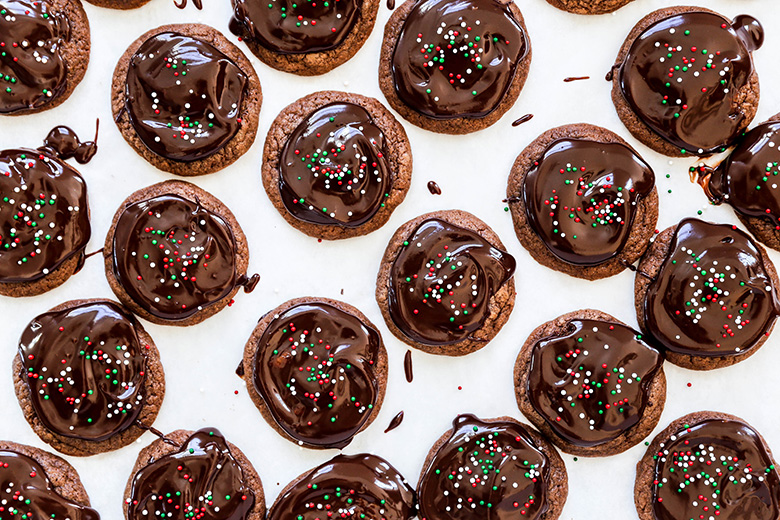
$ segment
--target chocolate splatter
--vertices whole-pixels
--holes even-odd
[[[564,78],[563,82],[570,82],[584,80],[590,79],[590,77],[588,76],[582,76],[580,77],[568,77]]]
[[[522,116],[516,120],[512,122],[512,127],[516,127],[532,119],[534,115],[530,113]]]
[[[237,367],[235,371],[236,375],[241,378],[243,378],[245,374],[244,365],[242,360]]]
[[[432,195],[440,195],[442,192],[440,186],[434,181],[429,181],[427,185],[427,187],[429,191]]]
[[[404,412],[400,411],[390,422],[388,426],[385,431],[385,433],[387,433],[392,430],[396,428],[402,423],[404,416]]]
[[[174,4],[177,8],[182,9],[186,8],[188,1],[189,0],[174,0]],[[192,0],[193,5],[199,10],[202,10],[203,6],[202,4],[202,0]]]
[[[407,382],[412,383],[413,379],[412,353],[411,350],[407,350],[404,359],[404,369],[405,375]]]
[[[389,10],[393,10],[395,7],[395,0],[387,0],[386,5]]]

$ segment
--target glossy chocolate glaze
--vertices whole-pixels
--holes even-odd
[[[44,0],[4,0],[0,6],[0,114],[42,107],[65,91],[67,84],[67,65],[63,60],[60,53],[63,42],[70,38],[70,28],[68,19]]]
[[[427,117],[438,119],[449,119],[461,117],[478,118],[486,116],[498,106],[511,85],[517,66],[528,53],[530,46],[525,32],[507,4],[494,0],[418,0],[408,15],[397,41],[392,59],[392,72],[397,95],[409,107]]]
[[[780,481],[767,447],[757,433],[745,423],[733,420],[707,419],[680,430],[662,444],[658,453],[654,455],[655,478],[661,482],[652,485],[652,513],[655,520],[675,520],[693,518],[716,518],[720,520],[773,520],[780,517]]]
[[[371,219],[383,206],[391,185],[391,170],[387,159],[385,136],[364,108],[353,103],[335,102],[320,108],[307,116],[289,137],[283,148],[279,162],[279,189],[285,208],[297,219],[315,224],[357,227]]]
[[[415,492],[397,470],[382,458],[369,454],[339,455],[312,470],[297,480],[294,485],[278,498],[269,512],[268,520],[323,520],[330,518],[329,511],[338,512],[339,517],[360,519],[409,520],[416,515]]]
[[[675,231],[666,257],[655,279],[648,288],[644,303],[644,319],[647,330],[662,346],[674,353],[705,357],[719,357],[737,355],[746,352],[758,343],[772,326],[780,310],[773,280],[765,270],[763,255],[754,241],[734,226],[713,224],[690,218],[680,222]]]
[[[126,504],[126,513],[128,520],[147,520],[152,516],[148,512],[154,511],[157,518],[197,518],[212,520],[246,520],[254,506],[255,496],[244,477],[243,470],[232,454],[225,438],[215,428],[203,428],[189,437],[180,450],[152,461],[137,472],[133,479],[129,499]]]
[[[533,408],[556,434],[569,443],[585,447],[602,445],[615,439],[639,423],[646,407],[651,383],[664,361],[660,353],[643,341],[637,332],[622,324],[588,319],[575,319],[568,322],[566,332],[540,339],[533,346],[527,382],[527,394]]]
[[[338,47],[350,33],[360,17],[363,0],[271,0],[267,2],[258,2],[250,0],[231,0],[234,11],[229,23],[230,31],[241,38],[255,43],[273,52],[281,54],[300,54],[326,51]]]
[[[85,247],[91,235],[86,185],[84,180],[77,171],[55,157],[43,151],[23,149],[0,150],[0,283],[34,282],[43,278],[75,255],[83,256]]]
[[[190,317],[203,308],[216,303],[228,296],[238,283],[236,268],[238,250],[234,235],[227,220],[203,207],[198,203],[173,194],[166,194],[130,204],[123,211],[117,222],[113,242],[113,270],[118,282],[133,301],[155,317],[168,320],[181,320]]]
[[[421,518],[428,520],[470,520],[474,519],[495,520],[523,519],[538,520],[548,511],[547,491],[550,475],[549,460],[537,447],[523,427],[519,423],[501,421],[485,422],[468,413],[454,419],[452,434],[437,450],[432,460],[421,476],[418,488]]]
[[[475,232],[436,218],[431,218],[422,222],[406,240],[391,268],[388,294],[390,315],[395,325],[412,340],[429,345],[449,345],[464,340],[481,327],[490,314],[490,300],[513,275],[516,264],[514,257],[494,246]]]
[[[3,506],[0,511],[4,518],[33,519],[42,519],[101,520],[98,512],[91,508],[65,499],[55,489],[42,465],[35,460],[18,452],[6,449],[0,451],[0,502]]]
[[[358,317],[323,302],[313,302],[296,305],[277,316],[269,324],[259,340],[253,366],[253,384],[279,427],[300,444],[317,447],[344,448],[369,419],[377,402],[379,388],[375,367],[378,360],[381,341],[379,333]]]
[[[44,144],[40,149],[46,152],[51,152],[51,155],[55,155],[61,159],[66,159],[75,158],[78,163],[85,164],[89,162],[97,152],[98,148],[97,143],[97,126],[95,137],[93,141],[82,142],[74,130],[64,125],[60,125],[53,128],[48,134],[44,140]]]
[[[22,377],[29,389],[31,402],[38,418],[48,430],[60,435],[90,441],[102,441],[129,428],[139,415],[143,405],[146,376],[146,345],[141,344],[135,328],[135,318],[122,308],[110,301],[87,303],[59,311],[51,311],[34,318],[23,332],[19,344],[19,358],[22,363]]]
[[[763,30],[756,20],[745,15],[736,18],[733,22],[715,13],[695,11],[670,16],[651,25],[632,44],[619,71],[620,88],[625,99],[640,119],[662,138],[680,149],[700,155],[708,155],[717,152],[734,141],[746,124],[744,112],[740,107],[743,96],[740,92],[748,83],[753,70],[751,52],[759,48],[763,41]]]
[[[655,179],[652,169],[634,150],[620,143],[603,143],[587,139],[558,139],[550,144],[525,177],[522,194],[529,224],[551,253],[564,262],[577,265],[594,266],[612,259],[622,251],[630,235],[638,203],[653,190]]]
[[[125,109],[138,136],[147,148],[160,156],[176,161],[189,162],[206,158],[222,150],[236,134],[241,126],[240,109],[248,82],[247,75],[227,56],[206,41],[172,32],[164,32],[147,39],[131,58],[128,67],[125,92]]]

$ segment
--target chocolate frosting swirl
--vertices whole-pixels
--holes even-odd
[[[147,520],[150,516],[148,512],[154,511],[157,518],[196,518],[206,520],[246,520],[255,504],[255,496],[245,479],[242,468],[233,455],[227,442],[220,432],[213,428],[204,428],[192,434],[178,451],[153,461],[137,472],[133,479],[126,511],[128,520]]]
[[[780,516],[780,480],[767,447],[756,431],[742,421],[709,419],[689,425],[677,432],[661,445],[660,450],[654,455],[656,483],[652,485],[653,518],[657,520],[677,520],[683,518],[716,518],[720,520],[773,520]]]
[[[34,282],[43,278],[75,255],[83,256],[84,249],[91,235],[86,185],[84,180],[77,171],[65,163],[43,151],[22,149],[0,151],[0,283]]]
[[[232,33],[246,40],[257,44],[273,52],[281,54],[301,54],[328,51],[341,45],[350,33],[360,17],[363,0],[271,0],[267,2],[258,2],[247,0],[231,0],[234,11],[229,23],[229,27]]]
[[[431,218],[422,222],[405,242],[391,268],[388,294],[390,315],[395,325],[412,340],[429,345],[450,345],[466,339],[480,328],[490,314],[490,300],[513,275],[516,265],[514,257],[494,246],[477,233],[437,218]]]
[[[559,139],[550,144],[525,177],[522,194],[529,224],[552,254],[567,263],[590,266],[597,265],[612,259],[622,251],[630,235],[638,203],[652,191],[655,179],[652,169],[634,150],[620,143],[605,143],[581,139]]]
[[[741,104],[745,102],[742,90],[748,83],[753,71],[751,52],[759,48],[763,41],[763,31],[758,21],[745,15],[737,17],[733,22],[716,13],[695,11],[672,15],[651,25],[634,41],[620,67],[619,82],[623,96],[637,116],[658,135],[680,149],[700,155],[716,153],[733,141],[747,124]]]
[[[409,107],[427,117],[438,119],[449,119],[461,117],[478,118],[485,116],[497,108],[512,83],[517,66],[528,53],[530,46],[526,33],[507,3],[491,0],[417,0],[407,17],[394,49],[392,60],[392,73],[397,95]]]
[[[183,320],[228,296],[238,283],[236,269],[237,244],[229,223],[221,216],[205,208],[197,201],[192,201],[174,194],[166,194],[130,204],[123,211],[116,224],[113,242],[113,271],[119,283],[131,299],[149,313],[159,318],[169,320]]]
[[[122,308],[111,301],[88,302],[71,308],[47,312],[33,319],[23,332],[19,344],[19,357],[22,363],[22,378],[29,388],[30,400],[38,418],[50,431],[63,436],[90,441],[102,441],[129,428],[139,415],[143,405],[147,346],[141,344],[135,326],[135,319]]]
[[[253,377],[254,387],[263,400],[279,427],[302,445],[333,448],[344,448],[369,419],[377,402],[379,387],[374,369],[379,357],[381,339],[378,332],[358,317],[323,302],[311,302],[297,305],[274,317],[259,340],[254,362]]]
[[[204,159],[222,150],[238,131],[241,124],[240,109],[248,82],[247,75],[227,56],[206,41],[172,32],[164,32],[151,37],[142,44],[130,60],[126,80],[125,107],[135,131],[145,146],[158,155],[175,161],[188,162]]]
[[[659,352],[644,342],[638,333],[622,324],[590,319],[574,319],[567,323],[565,333],[539,339],[533,347],[527,383],[527,394],[534,409],[557,435],[575,446],[588,447],[602,445],[617,438],[638,424],[648,403],[649,386],[664,361]]]
[[[61,55],[62,42],[70,37],[70,26],[64,14],[52,9],[49,3],[44,0],[3,0],[0,4],[0,114],[42,107],[65,91],[67,84],[67,66]]]
[[[268,520],[284,520],[292,518],[299,520],[319,520],[330,516],[325,511],[338,512],[339,517],[391,520],[409,520],[416,515],[415,493],[400,473],[389,463],[376,455],[359,454],[355,455],[338,455],[301,477],[277,499],[269,513]]]
[[[284,146],[279,163],[279,190],[286,210],[299,220],[324,225],[336,225],[350,228],[359,226],[371,219],[384,204],[384,199],[389,196],[391,175],[386,156],[386,144],[384,134],[364,108],[352,103],[335,102],[320,108],[307,116],[289,137]]]
[[[706,357],[721,357],[741,354],[754,347],[772,326],[780,310],[773,278],[765,271],[763,254],[752,239],[734,226],[713,224],[690,218],[680,222],[673,235],[668,252],[655,279],[648,288],[643,307],[645,325],[648,331],[663,347],[675,353]]]
[[[55,489],[42,465],[32,458],[12,450],[0,450],[0,503],[9,516],[3,514],[3,518],[36,519],[42,518],[80,520],[100,520],[100,516],[97,511],[87,506],[65,499]]]
[[[432,460],[421,476],[418,488],[421,518],[428,520],[470,520],[476,518],[487,520],[506,520],[520,518],[534,520],[541,519],[548,509],[547,496],[550,468],[548,457],[539,450],[521,424],[507,421],[484,422],[468,413],[454,419],[452,434],[436,451]]]

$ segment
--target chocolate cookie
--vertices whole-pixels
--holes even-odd
[[[151,0],[85,0],[89,3],[100,7],[124,10],[134,9],[143,6]]]
[[[60,452],[76,456],[91,455],[114,450],[130,444],[152,425],[164,398],[165,384],[163,368],[153,340],[134,317],[119,305],[109,300],[93,299],[66,302],[33,319],[23,332],[19,344],[19,353],[13,363],[14,388],[25,418],[38,436]]]
[[[494,518],[520,518],[532,520],[554,520],[559,518],[568,494],[568,480],[564,463],[554,447],[535,431],[509,417],[481,420],[470,414],[464,414],[455,418],[452,429],[446,433],[435,443],[424,462],[418,485],[420,516],[421,520],[464,520]]]
[[[45,518],[79,520],[101,520],[98,512],[91,508],[89,498],[77,472],[66,460],[45,451],[32,447],[7,441],[0,441],[0,481],[4,484],[0,493],[1,510],[5,518],[34,519]]]
[[[450,210],[424,214],[402,225],[395,233],[386,248],[377,278],[376,298],[388,328],[398,338],[413,347],[434,354],[461,356],[483,348],[505,324],[514,306],[515,292],[513,276],[516,263],[493,230],[476,217],[464,211]]]
[[[285,108],[274,121],[266,138],[262,170],[263,183],[270,200],[289,224],[310,236],[325,239],[342,239],[370,233],[385,224],[396,207],[404,200],[411,181],[412,155],[408,138],[402,126],[386,108],[375,99],[360,95],[333,91],[322,91],[304,97]]]
[[[740,15],[732,21],[708,9],[696,7],[669,7],[652,12],[637,23],[620,49],[612,73],[612,99],[620,118],[634,137],[656,151],[668,156],[707,155],[720,152],[737,138],[755,116],[759,98],[759,81],[753,66],[751,53],[763,44],[763,29],[758,21],[748,15]]]
[[[761,435],[741,419],[724,413],[704,411],[690,414],[675,420],[653,440],[637,467],[634,495],[636,507],[640,520],[663,520],[675,518],[694,518],[726,520],[768,520],[780,517],[780,477],[770,450]]]
[[[177,24],[161,26],[145,33],[128,48],[117,64],[112,83],[112,112],[122,135],[137,153],[159,169],[183,176],[203,175],[222,169],[235,161],[249,149],[256,135],[262,98],[259,80],[249,60],[217,30],[202,24]]]
[[[465,134],[486,128],[496,122],[516,101],[528,75],[531,59],[531,45],[521,12],[512,0],[408,0],[392,14],[385,28],[379,67],[379,84],[390,105],[410,122],[424,129],[447,134]]]
[[[0,7],[0,114],[19,115],[39,112],[58,106],[66,100],[83,78],[89,62],[90,46],[90,33],[89,22],[80,0],[4,0]]]
[[[234,11],[229,23],[230,31],[244,41],[252,52],[267,65],[281,71],[307,76],[324,74],[351,59],[364,44],[374,27],[380,0],[309,0],[303,3],[290,0],[273,0],[267,3],[248,0],[231,0]]]
[[[687,218],[659,234],[640,263],[635,281],[635,307],[640,328],[665,350],[666,359],[677,365],[697,370],[707,370],[731,365],[750,357],[766,340],[780,311],[777,294],[778,280],[775,268],[763,248],[735,226],[714,224],[691,218]]]
[[[128,197],[116,212],[104,246],[106,276],[112,289],[122,303],[143,318],[158,324],[184,326],[196,324],[217,313],[231,302],[239,287],[249,293],[257,283],[258,275],[247,278],[249,253],[245,235],[230,210],[214,196],[192,184],[181,181],[166,181],[137,191]]]
[[[638,260],[647,248],[654,232],[658,213],[658,198],[653,170],[623,139],[609,130],[588,124],[572,124],[551,129],[539,136],[517,157],[510,174],[507,189],[507,196],[516,233],[521,243],[539,263],[572,276],[592,280],[608,277],[618,273]]]
[[[320,449],[346,447],[355,435],[373,422],[381,407],[387,383],[387,355],[379,332],[363,313],[346,303],[326,298],[303,297],[287,301],[262,317],[245,346],[242,366],[250,396],[264,418],[278,433],[302,446]]]
[[[559,9],[578,14],[593,15],[611,13],[633,1],[634,0],[546,0],[549,4]]]
[[[620,453],[637,444],[653,431],[660,418],[666,398],[666,383],[663,367],[663,356],[643,340],[640,334],[608,314],[596,310],[586,309],[565,314],[536,328],[525,342],[517,358],[514,371],[515,393],[520,410],[546,437],[563,451],[582,456],[605,456]]]
[[[153,516],[157,518],[207,518],[215,520],[264,520],[266,510],[263,489],[260,478],[246,456],[235,446],[227,441],[216,428],[204,428],[196,432],[177,430],[153,442],[140,452],[125,489],[124,514],[126,520],[146,520]]]
[[[362,519],[409,520],[415,517],[417,511],[415,493],[406,480],[390,463],[380,457],[370,454],[340,455],[299,476],[284,488],[269,512],[268,520],[316,520],[331,516],[331,511],[345,512],[346,516]]]

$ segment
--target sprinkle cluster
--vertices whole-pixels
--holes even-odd
[[[340,0],[297,0],[290,5],[291,9],[287,9],[288,2],[283,0],[272,0],[267,4],[268,10],[280,9],[280,18],[285,19],[290,15],[296,19],[295,25],[298,27],[317,29],[318,21],[314,14],[324,15],[320,12],[315,10],[320,6],[326,11],[333,7],[335,7]],[[338,32],[335,26],[330,29],[332,33]],[[341,18],[341,14],[337,14],[337,19]]]

